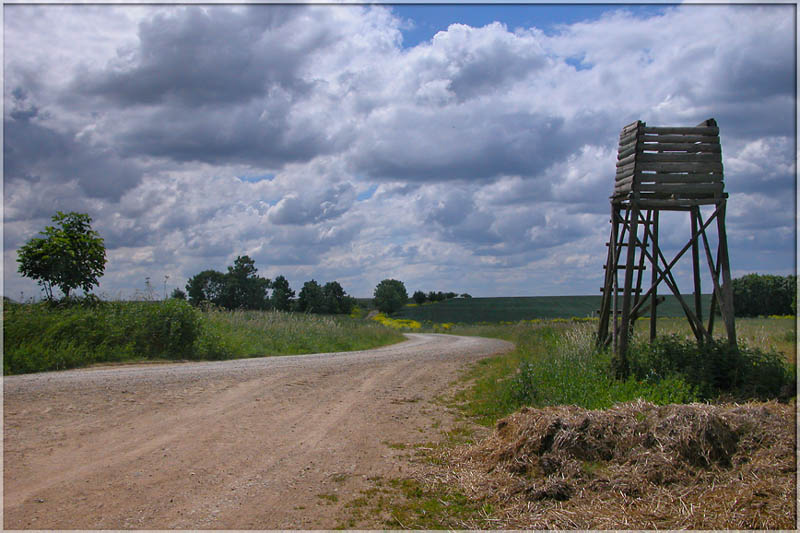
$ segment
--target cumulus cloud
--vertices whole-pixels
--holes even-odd
[[[5,9],[4,176],[5,284],[13,292],[35,286],[15,275],[16,248],[42,228],[56,209],[89,212],[109,248],[110,260],[102,287],[108,294],[140,288],[145,276],[169,275],[177,286],[204,268],[224,269],[238,255],[249,254],[265,276],[286,275],[296,287],[308,279],[338,279],[349,293],[368,297],[379,280],[392,276],[428,290],[463,290],[478,295],[595,293],[601,284],[618,130],[638,118],[652,125],[693,125],[713,116],[721,126],[732,261],[757,270],[789,270],[794,263],[795,109],[793,6],[673,6],[637,17],[620,7],[610,7],[604,16],[543,31],[537,27],[517,28],[500,21],[476,27],[454,22],[415,47],[403,48],[404,22],[386,6],[269,5],[249,6],[10,6]],[[666,218],[664,245],[683,245],[685,222]]]

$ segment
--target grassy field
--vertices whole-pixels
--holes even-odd
[[[3,370],[5,375],[82,367],[97,363],[151,360],[178,360],[225,359],[365,349],[402,341],[401,333],[371,321],[359,320],[344,316],[311,315],[269,311],[201,311],[182,301],[168,300],[164,302],[101,302],[87,306],[77,305],[61,308],[44,303],[30,304],[5,303],[3,311]]]
[[[794,382],[796,359],[796,321],[792,318],[743,318],[736,321],[741,357],[725,353],[699,353],[685,319],[664,319],[659,322],[659,336],[663,341],[661,350],[651,351],[646,320],[635,329],[631,357],[639,361],[640,374],[623,381],[612,379],[610,369],[610,352],[597,352],[594,345],[596,321],[574,321],[562,320],[486,325],[457,325],[450,328],[450,333],[500,338],[514,342],[517,348],[511,352],[477,362],[466,379],[472,383],[458,398],[466,413],[488,426],[522,406],[575,405],[591,409],[605,409],[616,403],[642,398],[657,404],[713,400],[717,397],[725,399],[772,398],[780,396],[781,386]],[[721,376],[735,375],[737,380],[727,391],[712,382]],[[655,372],[659,367],[667,370]]]
[[[601,304],[601,296],[550,296],[528,297],[461,298],[434,303],[420,305],[409,304],[392,316],[423,322],[475,324],[482,323],[516,322],[522,320],[581,317],[594,317]],[[658,308],[658,317],[670,317],[683,316],[683,310],[675,297],[670,294]],[[710,295],[703,295],[704,309],[708,309],[710,304]]]

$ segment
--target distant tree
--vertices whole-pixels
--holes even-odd
[[[282,311],[290,311],[292,298],[295,296],[295,292],[291,290],[288,280],[283,275],[279,275],[272,283],[272,294],[270,299],[273,308]]]
[[[323,288],[324,307],[326,313],[333,314],[350,314],[355,303],[355,299],[347,295],[345,291],[337,281],[332,281],[325,284]]]
[[[189,302],[193,305],[199,305],[204,302],[212,303],[222,307],[226,284],[226,277],[223,273],[213,270],[206,270],[201,272],[189,279],[186,286],[186,290],[188,294]]]
[[[430,291],[427,296],[428,300],[432,302],[436,302],[441,301],[445,299],[445,294],[440,291]]]
[[[444,299],[452,299],[456,297],[457,295],[457,293],[453,292],[448,292],[444,294]]]
[[[426,300],[427,298],[424,292],[420,290],[418,290],[413,293],[412,299],[419,305],[423,304]]]
[[[465,298],[466,299],[471,298],[473,297],[469,294],[467,293],[463,293],[459,296],[461,296],[461,298]]]
[[[270,286],[270,280],[258,276],[254,261],[248,255],[237,257],[233,265],[228,267],[228,272],[226,276],[224,293],[222,305],[228,309],[266,309],[270,306],[267,293]]]
[[[53,299],[52,287],[57,286],[68,300],[71,290],[80,288],[87,294],[103,274],[106,261],[104,241],[97,232],[91,229],[92,218],[87,214],[72,212],[66,214],[59,211],[52,219],[56,226],[48,226],[39,234],[43,237],[34,237],[18,250],[18,272],[24,276],[36,280],[45,292],[47,299]]]
[[[298,296],[298,308],[300,312],[315,313],[323,313],[325,310],[325,299],[322,287],[313,278],[312,280],[305,282]]]
[[[409,298],[404,284],[400,281],[392,279],[383,279],[376,287],[374,291],[374,304],[379,311],[387,313],[392,313],[398,310],[404,306]]]
[[[171,299],[187,300],[187,296],[185,292],[179,288],[175,288],[172,292],[170,296]]]
[[[761,316],[794,314],[797,305],[792,303],[796,301],[797,277],[792,275],[784,277],[773,275],[749,274],[739,278],[732,280],[734,307],[735,316]]]

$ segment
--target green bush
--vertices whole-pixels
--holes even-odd
[[[733,347],[723,340],[706,341],[701,347],[694,341],[674,335],[657,338],[653,343],[636,343],[629,352],[629,361],[632,377],[649,382],[656,382],[669,378],[679,377],[696,389],[701,399],[710,400],[725,394],[741,399],[765,399],[778,397],[794,384],[794,369],[785,363],[782,355],[774,351],[764,351],[746,346]]]
[[[135,346],[137,352],[147,357],[161,357],[169,359],[184,359],[195,358],[195,342],[201,331],[201,322],[199,313],[187,302],[175,299],[171,299],[160,303],[146,304],[141,325],[137,330]]]
[[[8,304],[4,306],[3,330],[4,375],[54,370],[84,366],[99,362],[123,361],[138,358],[193,358],[197,356],[196,342],[202,331],[201,314],[184,301],[172,299],[164,302],[100,302],[95,300],[29,304]]]
[[[210,305],[202,312],[183,300],[171,299],[161,302],[105,302],[94,300],[28,304],[5,303],[3,319],[4,375],[73,368],[103,362],[150,359],[210,359],[214,360],[261,356],[366,349],[403,340],[401,334],[371,321],[366,322],[343,317],[315,316],[275,311],[221,311]]]

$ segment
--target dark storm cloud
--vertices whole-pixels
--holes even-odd
[[[526,112],[490,114],[485,110],[454,109],[435,114],[419,111],[397,110],[388,121],[375,127],[375,137],[363,139],[354,162],[359,171],[379,179],[413,181],[488,180],[502,175],[535,174],[564,157],[570,150],[570,141],[574,141],[564,127],[564,118]]]
[[[270,6],[266,8],[247,8],[238,12],[222,7],[201,7],[191,6],[168,15],[158,15],[141,23],[139,29],[140,48],[99,72],[87,72],[73,82],[76,90],[104,97],[124,105],[165,103],[190,107],[232,105],[260,97],[275,85],[296,93],[306,91],[309,87],[296,75],[310,49],[327,44],[327,34],[321,27],[301,42],[287,40],[280,28],[304,11],[303,6]]]
[[[4,180],[8,183],[15,180],[38,181],[49,183],[64,183],[75,180],[86,197],[118,201],[122,194],[139,184],[142,176],[141,171],[136,164],[121,157],[117,151],[109,147],[93,145],[80,139],[74,132],[61,132],[32,120],[27,116],[14,118],[12,111],[11,119],[4,119]]]
[[[275,101],[263,106],[252,105],[231,110],[216,109],[195,114],[172,108],[148,112],[132,120],[133,122],[117,139],[123,152],[136,155],[160,157],[180,162],[197,161],[217,164],[229,162],[258,164],[273,168],[288,162],[306,160],[332,149],[337,141],[328,137],[325,132],[318,129],[292,127],[287,116],[289,109]]]

